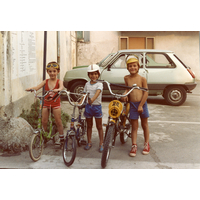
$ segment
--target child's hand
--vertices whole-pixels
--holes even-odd
[[[128,97],[127,96],[125,97],[121,97],[121,101],[126,102],[128,101]]]
[[[88,103],[91,105],[93,103],[93,99],[92,98],[88,98]]]
[[[26,89],[25,90],[25,91],[29,91],[33,88],[28,88]]]
[[[143,106],[139,105],[138,108],[138,112],[141,113],[143,112]]]
[[[53,92],[56,93],[61,91],[58,89],[54,89]]]

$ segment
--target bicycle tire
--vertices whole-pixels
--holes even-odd
[[[79,130],[79,137],[77,139],[77,143],[79,147],[82,145],[84,134],[85,136],[86,130],[86,120],[84,119],[82,119],[81,126],[77,129],[77,133]]]
[[[127,122],[125,125],[125,129],[121,132],[120,133],[120,140],[122,144],[126,143],[128,139],[128,138],[131,134],[131,125],[128,120],[126,120]]]
[[[113,139],[114,139],[115,129],[115,124],[113,124],[109,126],[107,130],[107,133],[104,144],[104,149],[102,153],[101,164],[102,168],[105,168],[107,164],[111,151]]]
[[[63,149],[62,153],[64,162],[67,167],[68,165],[68,167],[72,165],[75,159],[76,155],[76,141],[75,134],[73,135],[66,136],[63,147]]]
[[[31,139],[31,141],[29,147],[29,154],[32,160],[36,162],[37,161],[40,159],[43,151],[43,141],[40,141],[40,134],[34,134]]]

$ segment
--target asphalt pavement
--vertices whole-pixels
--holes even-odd
[[[112,150],[106,169],[200,169],[200,158],[199,154],[200,148],[199,144],[200,140],[200,81],[198,81],[197,86],[192,93],[187,95],[187,100],[182,106],[171,106],[167,105],[161,96],[148,98],[148,106],[150,115],[149,119],[150,141],[151,150],[149,155],[142,155],[143,143],[144,142],[143,133],[141,126],[139,126],[137,143],[138,145],[138,151],[136,157],[129,157],[129,153],[131,146],[131,140],[129,139],[125,144],[121,144],[118,136],[115,146]],[[36,162],[33,162],[30,157],[28,151],[14,154],[6,152],[0,154],[0,168],[7,169],[101,169],[101,153],[98,152],[99,140],[97,131],[94,123],[92,139],[93,146],[90,150],[86,151],[83,146],[77,148],[76,158],[72,166],[68,167],[64,165],[61,149],[50,142],[44,150],[43,154],[40,160]],[[107,123],[109,99],[104,99],[102,104],[103,112],[103,123]],[[70,115],[72,112],[72,106],[66,101],[62,103],[62,109]]]

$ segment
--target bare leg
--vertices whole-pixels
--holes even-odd
[[[87,124],[87,133],[88,143],[93,143],[91,142],[92,130],[93,122],[93,118],[86,118]]]
[[[42,126],[45,132],[47,131],[47,125],[49,116],[49,112],[48,108],[43,108],[42,111]]]
[[[149,129],[148,122],[148,118],[141,118],[141,125],[143,129],[144,133],[144,137],[145,143],[148,143],[149,141]]]
[[[53,112],[56,124],[58,129],[59,135],[63,135],[63,126],[61,118],[61,108],[57,108],[59,109],[53,109]]]
[[[102,118],[95,118],[96,124],[96,126],[98,131],[100,143],[101,146],[103,143],[103,133],[102,122]]]
[[[132,130],[131,134],[132,138],[132,145],[137,143],[137,138],[138,124],[138,120],[132,120],[134,119],[131,120]]]

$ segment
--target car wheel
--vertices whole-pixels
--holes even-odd
[[[178,106],[184,103],[186,99],[187,96],[186,91],[182,86],[169,86],[171,87],[167,87],[164,94],[164,97],[167,103],[174,106]]]
[[[78,81],[74,83],[73,83],[70,89],[70,92],[75,93],[79,93],[83,92],[84,88],[86,82],[84,81]],[[80,95],[76,95],[72,94],[71,96],[74,101],[75,101],[79,100],[77,99],[80,98]]]

